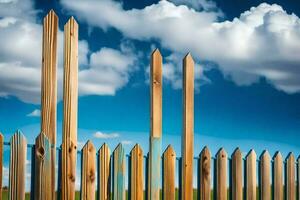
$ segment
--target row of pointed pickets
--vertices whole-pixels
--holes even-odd
[[[280,152],[276,152],[272,159],[268,151],[264,151],[258,159],[254,150],[252,150],[244,157],[240,149],[237,148],[229,158],[225,149],[221,148],[213,158],[208,147],[205,146],[197,158],[193,158],[197,160],[197,180],[198,184],[197,191],[197,199],[202,200],[211,200],[213,195],[216,200],[225,200],[229,199],[238,200],[256,200],[258,196],[261,200],[269,200],[273,197],[274,200],[295,200],[300,191],[300,164],[300,157],[297,162],[292,152],[288,155],[284,161]],[[92,200],[94,199],[105,200],[109,199],[120,200],[130,199],[135,200],[142,200],[147,198],[147,182],[145,179],[148,169],[145,163],[149,161],[149,156],[145,156],[140,145],[136,144],[131,151],[128,157],[128,164],[127,166],[125,151],[121,143],[111,152],[107,144],[104,143],[97,152],[95,147],[91,141],[88,141],[81,150],[81,191],[80,196],[82,200]],[[17,131],[10,140],[9,193],[9,199],[25,199],[25,184],[27,145],[26,139],[20,131]],[[176,176],[176,172],[180,172],[180,166],[176,170],[176,162],[181,162],[181,158],[176,157],[176,153],[170,144],[161,156],[162,162],[162,198],[165,200],[175,200],[177,191]],[[32,168],[38,171],[43,169],[40,164],[41,160],[49,163],[51,151],[50,140],[44,135],[37,137],[35,145],[32,147],[36,153],[33,159],[33,164]],[[35,199],[43,199],[42,194],[38,189],[44,186],[50,187],[50,183],[42,182],[35,172],[31,177],[32,193]],[[0,149],[3,153],[3,136],[0,134]],[[126,175],[126,171],[128,171],[128,188],[125,187]],[[47,169],[43,172],[43,176],[50,176],[47,172],[51,170]],[[0,163],[2,168],[2,153]],[[50,167],[50,164],[44,164]],[[58,195],[61,193],[58,189]],[[0,176],[2,177],[2,169]]]

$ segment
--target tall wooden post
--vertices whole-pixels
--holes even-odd
[[[77,118],[78,96],[78,25],[72,16],[67,23],[64,28],[64,89],[63,100],[64,104],[63,117],[63,132],[62,155],[62,196],[62,200],[75,200],[75,190],[76,168],[77,141]]]
[[[148,191],[148,199],[155,200],[159,200],[160,188],[160,178],[161,172],[160,174],[161,156],[161,146],[162,124],[162,58],[160,53],[158,49],[157,49],[152,53],[151,60],[150,75],[151,105],[150,140],[150,145],[149,158]]]
[[[183,63],[183,122],[182,145],[182,180],[181,200],[193,200],[193,158],[194,152],[193,154],[194,142],[194,62],[190,53],[185,56]]]
[[[51,179],[51,186],[46,186],[48,191],[50,190],[49,195],[55,194],[55,159],[56,154],[55,150],[56,140],[56,116],[57,94],[57,71],[56,73],[57,65],[57,39],[58,21],[58,17],[52,9],[44,19],[43,26],[43,36],[42,59],[42,69],[41,92],[41,133],[44,133],[49,140],[52,146],[51,152],[51,167],[50,176],[46,177]],[[47,196],[51,199],[55,200],[55,195]],[[45,192],[46,190],[41,189]],[[44,176],[40,178],[45,178]]]

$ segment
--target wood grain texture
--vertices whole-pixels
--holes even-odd
[[[225,150],[226,149],[221,148],[217,154],[216,157],[216,166],[215,164],[216,170],[216,175],[215,173],[216,179],[216,200],[227,200],[227,154]]]
[[[300,157],[298,157],[297,162],[297,188],[298,200],[300,197]]]
[[[268,152],[269,151],[264,151],[260,157],[260,199],[263,200],[270,200],[271,198],[271,189],[270,174],[271,170],[270,163],[270,156]]]
[[[235,200],[243,200],[243,180],[242,161],[242,153],[239,148],[237,148],[232,155],[231,166],[231,172],[232,178],[231,176],[232,190],[232,199]]]
[[[151,55],[150,78],[150,93],[151,107],[150,114],[151,112],[150,121],[150,135],[149,148],[148,185],[148,189],[147,187],[148,193],[148,199],[155,200],[159,200],[160,191],[161,163],[161,146],[162,124],[162,58],[160,53],[157,48]]]
[[[197,199],[204,200],[210,200],[211,198],[211,154],[209,149],[207,148],[209,147],[204,147],[204,148],[200,154],[199,157],[200,157],[199,162],[199,179],[198,192],[200,192],[200,198]]]
[[[92,142],[88,141],[85,145],[82,150],[81,171],[81,200],[95,200],[95,192],[96,172],[96,151],[94,146]]]
[[[57,108],[56,110],[57,102],[57,43],[58,21],[58,17],[52,9],[43,20],[43,35],[42,58],[42,67],[41,90],[41,130],[49,139],[51,143],[54,147],[51,153],[51,165],[50,172],[51,180],[51,184],[48,188],[52,194],[55,194],[55,162],[56,160],[55,156],[56,154],[55,148],[56,140],[56,122]],[[50,198],[55,199],[55,195]]]
[[[51,144],[49,140],[46,135],[42,132],[38,136],[35,141],[35,157],[34,162],[35,160],[34,189],[34,196],[35,200],[49,200],[53,199],[54,192],[53,194],[50,188],[52,183],[51,170],[52,165],[51,160]]]
[[[276,152],[276,153],[273,159],[274,160],[273,165],[273,194],[274,200],[283,200],[283,164],[282,156],[280,152]]]
[[[0,194],[2,194],[2,188],[3,172],[3,152],[4,154],[3,150],[4,138],[2,133],[0,131]],[[0,195],[0,200],[2,200],[2,195]]]
[[[296,188],[295,181],[295,158],[293,154],[294,153],[289,153],[289,154],[286,160],[286,195],[286,199],[289,200],[294,200],[296,199],[295,186]]]
[[[246,200],[256,200],[256,186],[257,188],[256,179],[256,154],[254,150],[250,150],[250,151],[246,157]]]
[[[9,199],[12,200],[25,200],[25,185],[26,167],[27,143],[26,139],[23,134],[19,131],[17,131],[11,138],[10,142],[11,146],[10,156],[9,173]]]
[[[170,145],[169,145],[163,154],[163,199],[166,200],[175,200],[175,170],[176,154],[172,146]]]
[[[77,118],[78,96],[78,25],[72,16],[67,23],[64,28],[64,86],[63,103],[64,107],[63,114],[63,132],[62,155],[62,196],[62,200],[71,200],[75,199],[75,184],[76,174],[77,140]]]
[[[143,151],[140,146],[137,143],[131,151],[130,156],[130,164],[131,162],[130,169],[130,176],[131,174],[130,181],[130,199],[133,200],[143,200],[144,198],[144,190],[143,185],[144,181],[143,164]]]
[[[193,173],[194,139],[194,62],[192,57],[190,53],[185,56],[183,60],[183,122],[182,145],[182,182],[181,180],[182,185],[181,198],[185,200],[193,200]]]
[[[111,183],[110,185],[111,175],[110,171],[111,167],[110,150],[108,146],[104,143],[99,150],[99,157],[98,162],[99,160],[98,169],[98,199],[101,200],[108,200],[112,199],[110,198],[111,194],[110,189]]]
[[[116,148],[113,153],[113,200],[125,200],[126,196],[125,195],[125,153],[122,144],[119,144]]]

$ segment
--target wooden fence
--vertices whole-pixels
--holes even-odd
[[[128,166],[126,161],[127,157],[121,143],[112,151],[105,143],[100,147],[95,147],[91,141],[87,142],[81,151],[77,149],[77,115],[78,81],[78,26],[74,18],[70,18],[64,28],[64,63],[63,128],[62,143],[61,147],[56,147],[56,97],[57,89],[56,66],[58,18],[52,10],[44,19],[43,39],[41,121],[41,132],[37,137],[34,145],[28,145],[34,151],[32,158],[31,198],[41,200],[59,199],[68,200],[75,200],[75,188],[76,174],[76,163],[78,152],[81,156],[81,175],[80,198],[84,200],[91,200],[96,199],[105,200],[109,199],[120,200],[130,199],[135,200],[157,200],[161,198],[165,200],[173,200],[177,198],[185,200],[197,199],[202,200],[216,199],[221,200],[231,199],[236,200],[253,200],[257,199],[294,200],[299,199],[300,187],[300,165],[291,152],[284,161],[279,151],[272,159],[266,150],[258,158],[254,150],[250,151],[244,159],[240,150],[236,149],[229,158],[225,149],[221,148],[216,155],[212,156],[208,146],[203,149],[199,156],[195,157],[193,148],[194,106],[194,61],[189,53],[183,60],[183,125],[181,158],[176,157],[176,153],[170,144],[163,153],[161,148],[162,134],[162,57],[159,51],[155,50],[152,55],[150,72],[151,110],[149,152],[146,157],[140,145],[135,145],[128,156]],[[18,130],[6,144],[10,146],[9,183],[9,199],[16,200],[25,200],[25,184],[26,152],[28,146],[25,136]],[[0,177],[2,180],[3,156],[3,136],[0,135]],[[56,173],[56,150],[58,150],[58,173]],[[59,184],[55,188],[56,176]],[[177,172],[179,182],[175,182]],[[197,176],[192,172],[197,169]],[[0,191],[3,186],[0,180]],[[128,179],[128,187],[125,186]],[[192,184],[198,182],[197,186]]]

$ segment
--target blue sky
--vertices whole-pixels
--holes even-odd
[[[220,147],[225,147],[230,155],[238,145],[245,153],[253,147],[259,155],[266,148],[272,154],[279,149],[285,156],[291,150],[298,156],[300,152],[300,92],[300,6],[293,1],[213,1],[201,0],[187,1],[183,0],[163,1],[126,1],[122,2],[109,0],[99,1],[52,1],[47,4],[26,0],[18,1],[10,0],[0,1],[0,129],[7,142],[16,129],[20,129],[32,144],[40,129],[39,111],[40,107],[40,85],[42,18],[53,8],[59,17],[58,86],[58,143],[61,143],[62,117],[62,40],[63,26],[72,14],[80,25],[79,38],[79,69],[78,143],[80,147],[90,138],[98,149],[103,142],[107,142],[113,150],[119,141],[124,144],[128,153],[135,143],[140,143],[146,153],[148,149],[150,107],[149,102],[149,61],[152,50],[159,47],[164,58],[163,74],[163,149],[171,143],[179,156],[182,125],[181,63],[183,56],[190,51],[195,59],[195,156],[199,153],[204,146],[208,144],[214,155]]]

